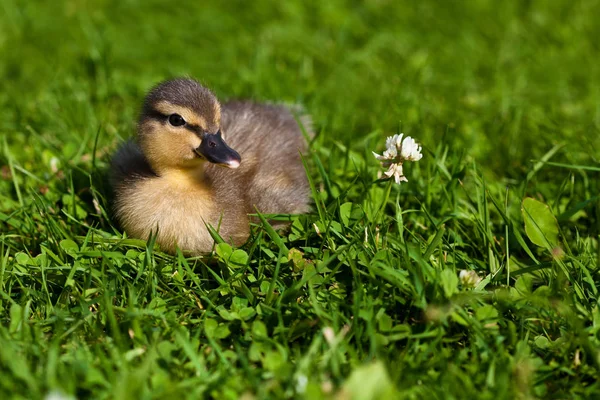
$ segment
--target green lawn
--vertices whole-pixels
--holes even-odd
[[[600,398],[600,309],[598,304],[600,277],[600,1],[552,0],[372,1],[206,1],[170,2],[127,0],[1,0],[0,9],[0,399],[39,399],[54,391],[82,399],[188,398],[249,399],[281,398],[334,399],[424,398],[461,399]],[[236,250],[222,244],[213,258],[172,257],[123,235],[111,218],[106,172],[112,150],[133,132],[142,97],[151,86],[167,77],[192,75],[214,90],[220,99],[239,98],[302,104],[314,118],[317,135],[305,162],[313,185],[314,213],[296,219],[290,231],[278,235],[268,226],[256,226],[248,244]],[[404,166],[409,181],[400,185],[377,178],[382,169],[371,153],[385,150],[385,138],[401,131],[422,143],[424,159]],[[461,270],[473,271],[484,280],[474,285],[459,277]]]

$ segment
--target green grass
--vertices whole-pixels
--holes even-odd
[[[2,0],[0,12],[0,398],[37,399],[54,390],[82,398],[286,398],[329,399],[426,398],[461,399],[599,398],[600,394],[600,310],[597,303],[600,278],[600,126],[599,1],[329,1],[320,3],[252,1],[172,3],[106,0],[57,2]],[[290,232],[279,235],[266,225],[256,226],[248,244],[237,251],[221,244],[213,259],[166,255],[138,240],[125,239],[111,219],[106,173],[111,151],[134,131],[137,113],[145,91],[160,80],[180,74],[196,77],[213,89],[221,99],[241,98],[302,104],[313,116],[318,133],[306,162],[314,187],[314,213],[296,219]],[[380,168],[370,151],[382,152],[386,137],[402,130],[424,145],[424,159],[404,167],[410,181],[399,186],[377,179]],[[527,196],[547,204],[559,225],[558,243],[535,245],[525,227],[521,204]],[[484,280],[473,289],[460,282],[460,270],[474,271]]]

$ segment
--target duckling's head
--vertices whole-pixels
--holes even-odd
[[[231,168],[237,168],[241,161],[240,155],[226,144],[222,138],[220,122],[221,112],[220,104],[212,92],[194,80],[181,78],[163,82],[152,89],[148,94],[144,103],[138,127],[138,142],[153,169],[158,173],[171,169],[186,169],[198,167],[202,162],[207,161]]]

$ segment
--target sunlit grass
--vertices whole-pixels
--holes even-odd
[[[598,308],[600,211],[600,68],[597,62],[598,1],[508,2],[485,1],[357,2],[330,1],[307,6],[302,2],[186,2],[170,5],[138,1],[52,2],[5,0],[0,5],[0,398],[42,398],[52,390],[82,398],[360,398],[592,398],[598,396],[600,312]],[[106,169],[115,145],[133,133],[143,93],[159,80],[178,75],[196,76],[223,99],[240,98],[301,104],[314,118],[317,134],[305,159],[313,190],[314,212],[294,219],[290,230],[279,234],[263,219],[246,245],[237,250],[220,243],[212,257],[170,256],[144,241],[125,237],[111,218]],[[421,161],[404,166],[408,181],[399,185],[379,178],[383,171],[372,153],[385,151],[385,138],[402,131],[423,145]],[[521,204],[526,197],[537,199],[544,216],[529,216]],[[555,224],[559,224],[556,243],[546,242]],[[540,225],[543,239],[530,240],[531,231]]]

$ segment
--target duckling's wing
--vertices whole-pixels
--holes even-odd
[[[240,153],[242,159],[240,167],[227,177],[227,171],[214,170],[215,178],[225,180],[234,178],[236,186],[243,189],[244,197],[250,212],[254,212],[254,206],[262,213],[302,213],[308,211],[309,207],[310,190],[300,154],[307,150],[306,140],[296,118],[289,109],[282,105],[262,104],[236,101],[224,104],[222,112],[222,127],[225,140],[231,147]],[[226,197],[221,201],[229,201]]]
[[[121,146],[114,155],[111,161],[111,183],[114,188],[124,184],[129,184],[137,180],[156,176],[150,165],[136,142],[130,139]]]
[[[225,141],[238,152],[250,152],[250,154],[265,150],[273,155],[282,155],[290,151],[297,154],[299,150],[304,151],[308,147],[301,128],[297,122],[301,122],[303,130],[312,137],[312,123],[309,116],[303,114],[299,107],[290,108],[279,104],[260,104],[247,101],[232,101],[222,105],[222,125]],[[274,152],[268,151],[272,148],[278,148],[284,151]]]

